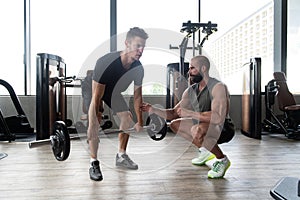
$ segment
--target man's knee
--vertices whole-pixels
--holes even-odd
[[[118,112],[118,116],[120,120],[120,128],[124,130],[131,128],[134,124],[133,123],[133,118],[131,112],[127,111],[119,113]]]
[[[203,140],[204,136],[205,136],[206,132],[204,129],[197,125],[198,126],[193,126],[191,129],[191,134],[193,139],[199,140]]]

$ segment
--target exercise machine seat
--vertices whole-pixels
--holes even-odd
[[[277,85],[279,86],[277,95],[279,107],[280,110],[285,112],[286,111],[291,111],[300,110],[300,104],[297,104],[293,95],[289,90],[286,82],[286,78],[285,73],[281,72],[274,72],[274,74],[273,75]]]

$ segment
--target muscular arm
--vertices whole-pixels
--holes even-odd
[[[105,85],[98,83],[97,82],[93,80],[92,83],[92,96],[91,103],[89,109],[89,122],[92,128],[97,130],[93,130],[98,132],[98,126],[101,121],[102,117],[102,113],[99,111],[99,107],[102,107],[102,99],[105,89]]]
[[[166,109],[160,108],[155,106],[151,106],[151,108],[149,112],[152,113],[156,114],[161,117],[168,120],[172,120],[177,118],[179,117],[174,108]],[[178,103],[175,107],[180,104]]]
[[[219,83],[213,88],[212,93],[213,99],[211,105],[211,116],[210,123],[218,125],[223,124],[226,116],[228,114],[229,104],[229,95],[227,89],[225,85],[221,83]]]
[[[87,132],[89,146],[91,157],[92,158],[97,159],[97,154],[99,142],[98,130],[102,118],[102,114],[99,110],[99,106],[102,106],[102,98],[104,93],[105,87],[105,85],[97,83],[96,81],[92,81],[92,97],[90,105],[88,114],[89,120],[89,124]]]
[[[147,103],[143,103],[142,110],[147,112],[156,114],[161,117],[168,120],[173,120],[179,118],[178,111],[182,105],[189,105],[188,100],[188,98],[182,98],[180,102],[179,102],[172,108],[166,109],[151,105],[152,104]],[[184,97],[184,96],[185,95],[181,96]]]
[[[143,119],[141,109],[143,99],[142,96],[142,87],[140,86],[134,86],[134,108],[137,118],[138,124],[141,126],[143,126]]]

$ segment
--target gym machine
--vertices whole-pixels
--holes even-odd
[[[293,139],[300,140],[300,129],[299,125],[300,109],[299,105],[296,104],[294,97],[289,91],[286,83],[285,76],[283,72],[274,72],[274,79],[270,80],[265,87],[265,101],[266,113],[262,128],[266,134],[271,133],[281,133],[285,135],[289,139]],[[279,109],[283,114],[276,115],[274,111],[273,111],[275,103],[275,97],[277,97],[277,101]],[[284,78],[284,81],[277,78]]]
[[[36,139],[39,140],[48,138],[53,131],[52,127],[53,127],[55,121],[66,121],[66,82],[70,81],[70,77],[65,77],[66,71],[66,65],[61,57],[54,55],[43,53],[39,53],[41,54],[37,54],[36,61],[37,64],[36,69],[36,73],[37,77],[36,82],[36,132],[37,130]]]
[[[187,84],[182,84],[178,85],[178,80],[181,75],[180,76],[179,69],[179,63],[169,63],[167,66],[167,78],[166,76],[167,84],[166,104],[166,108],[171,108],[175,106],[179,101],[180,100],[179,96],[177,96],[178,91],[182,91],[186,88]],[[189,68],[189,63],[185,62],[184,65],[184,75],[186,81],[188,79],[187,75]],[[172,93],[171,95],[171,91],[173,91]]]
[[[37,55],[37,75],[36,84],[37,82],[36,91],[36,133],[34,132],[34,128],[31,127],[28,119],[26,116],[24,111],[21,106],[20,102],[11,85],[7,82],[0,79],[0,84],[4,86],[9,93],[18,114],[16,116],[4,117],[0,108],[0,139],[12,141],[15,140],[16,136],[20,134],[36,134],[36,140],[39,140],[49,138],[49,136],[57,131],[63,130],[62,126],[69,125],[73,123],[66,119],[66,84],[72,82],[75,77],[66,77],[65,75],[66,71],[65,64],[62,58],[58,56],[49,54],[42,53]],[[60,122],[54,125],[55,120],[56,121]]]
[[[261,126],[262,128],[261,121],[261,58],[251,58],[248,70],[245,70],[243,84],[242,107],[242,124],[241,133],[249,137],[257,139],[261,139]]]
[[[9,141],[9,142],[13,141],[19,136],[29,135],[33,135],[34,133],[34,128],[32,128],[27,117],[15,92],[12,86],[7,82],[1,79],[0,80],[0,85],[4,86],[7,90],[8,91],[13,104],[17,112],[17,115],[13,116],[4,117],[1,108],[0,111],[0,140],[3,141]]]
[[[37,141],[46,139],[51,138],[51,143],[53,152],[55,155],[57,160],[63,160],[64,158],[69,156],[70,148],[69,135],[64,133],[68,133],[67,127],[71,125],[72,121],[66,118],[67,113],[66,84],[72,82],[76,77],[66,77],[66,65],[63,59],[56,55],[49,54],[43,53],[38,53],[36,59],[36,73],[37,77],[36,82],[36,139]],[[59,148],[63,145],[68,148]]]
[[[184,37],[181,43],[178,47],[174,47],[170,45],[169,49],[178,49],[179,47],[180,52],[180,59],[179,63],[172,63],[168,64],[167,75],[167,90],[166,107],[169,108],[177,104],[181,98],[184,91],[189,85],[188,76],[187,71],[188,73],[189,63],[185,61],[185,55],[187,49],[192,49],[193,53],[193,56],[195,56],[195,50],[198,49],[200,54],[202,53],[201,50],[205,41],[208,40],[209,35],[217,31],[217,24],[211,23],[210,21],[207,23],[193,23],[190,21],[183,23],[180,32],[185,32],[187,33]],[[201,29],[202,27],[202,33],[205,33],[206,35],[198,45],[198,47],[195,46],[195,33]],[[188,48],[188,41],[191,36],[193,40],[193,46]],[[171,87],[173,89],[173,95],[170,94]]]

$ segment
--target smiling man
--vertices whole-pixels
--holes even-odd
[[[93,73],[92,90],[92,98],[88,114],[89,120],[89,124],[87,132],[90,152],[90,167],[89,172],[91,180],[101,181],[103,178],[100,168],[100,164],[97,155],[99,140],[98,134],[103,110],[103,102],[108,106],[119,119],[120,123],[119,128],[121,130],[126,130],[134,126],[135,130],[138,132],[142,131],[143,122],[142,115],[140,108],[142,104],[142,85],[144,74],[144,68],[139,60],[143,53],[148,35],[142,28],[134,27],[127,32],[125,43],[125,49],[122,51],[112,52],[105,55],[98,59]],[[119,151],[116,156],[116,166],[132,169],[138,169],[138,165],[132,161],[126,153],[126,150],[129,138],[129,134],[119,133]],[[132,114],[124,98],[121,93],[127,89],[132,82],[134,83],[134,108],[137,118],[137,123],[133,123]]]

